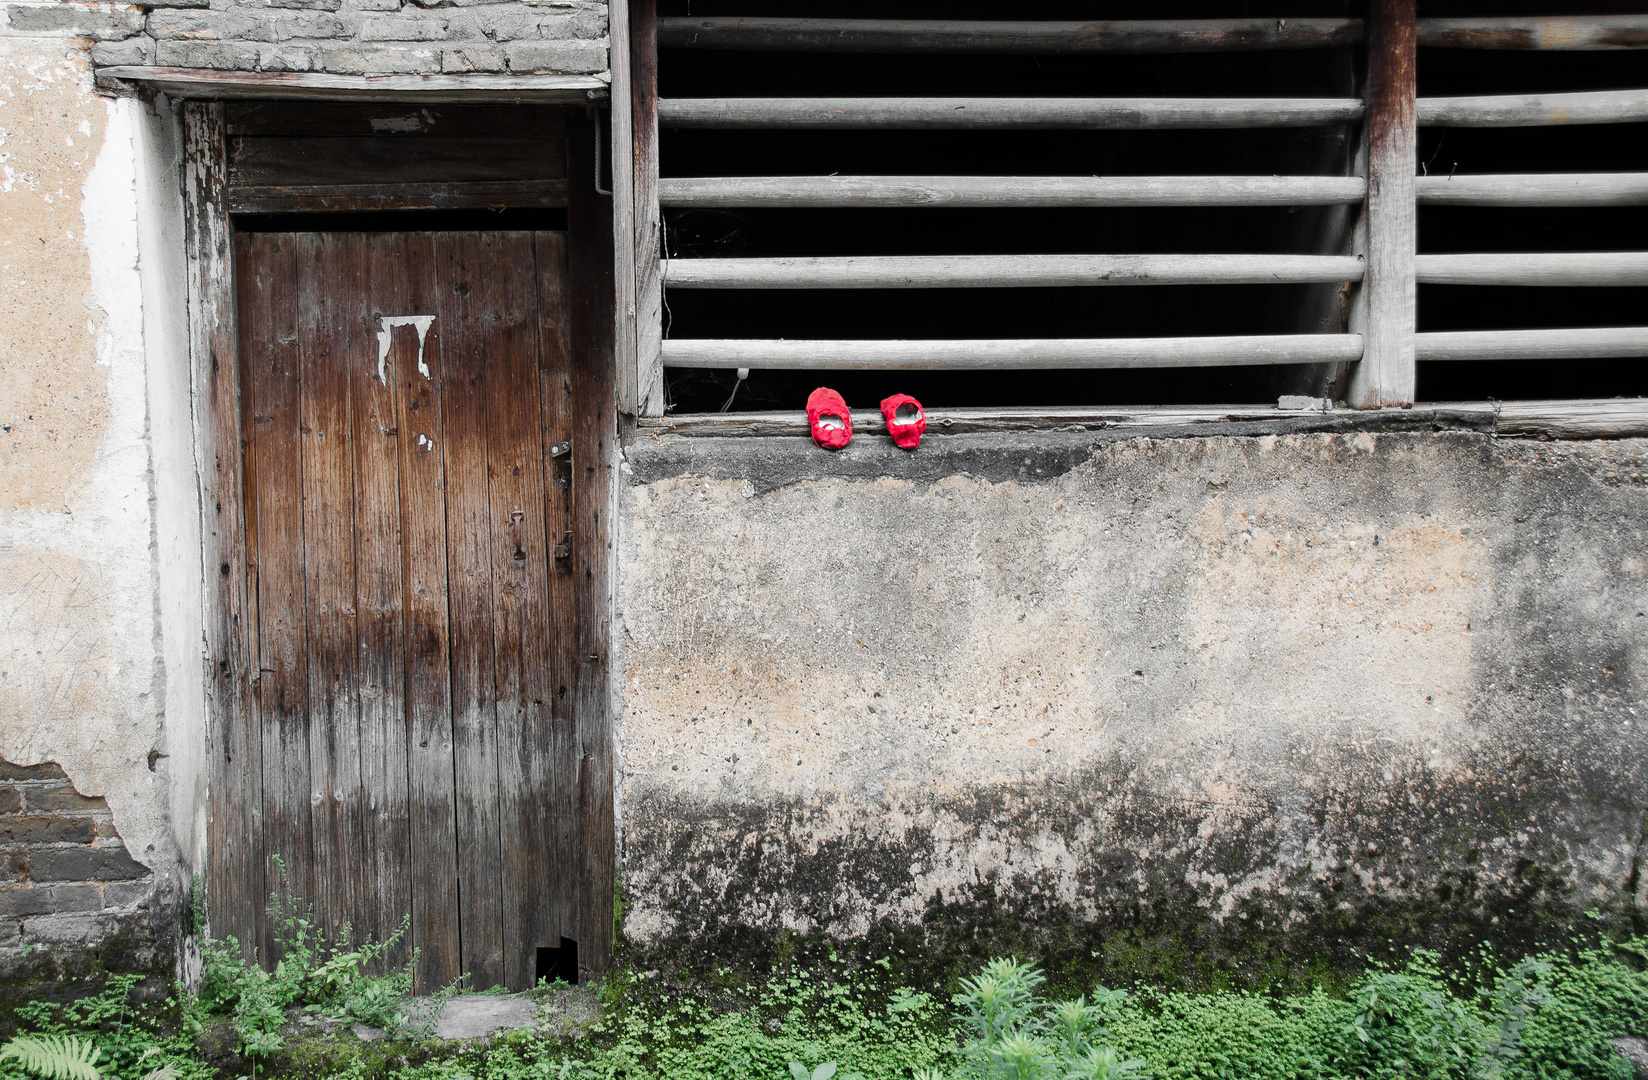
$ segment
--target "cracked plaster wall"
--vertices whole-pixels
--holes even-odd
[[[933,437],[910,457],[868,436],[834,459],[801,440],[640,439],[629,451],[619,595],[627,670],[621,722],[624,931],[642,950],[785,935],[971,934],[969,947],[1060,947],[1138,966],[1125,942],[1200,952],[1195,962],[1254,970],[1243,943],[1261,942],[1298,971],[1319,956],[1364,953],[1381,934],[1411,942],[1506,930],[1516,911],[1544,920],[1595,907],[1622,918],[1644,901],[1635,860],[1644,822],[1646,452],[1644,442],[1534,444],[1463,434],[1137,440],[1071,435]]]

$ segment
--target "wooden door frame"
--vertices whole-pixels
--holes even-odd
[[[228,209],[227,126],[223,101],[182,102],[184,222],[191,382],[202,517],[208,778],[207,913],[218,935],[237,937],[248,960],[264,936],[264,871],[256,597],[247,553],[248,526],[243,496],[250,420],[241,390],[243,359],[238,356],[232,224]],[[579,747],[577,864],[580,881],[572,929],[581,975],[593,978],[606,970],[612,949],[615,852],[610,655],[616,489],[617,418],[612,204],[593,187],[594,126],[569,110],[568,242],[573,416],[571,553],[576,609],[573,722]],[[415,94],[385,107],[421,106]]]

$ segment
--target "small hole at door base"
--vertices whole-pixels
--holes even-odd
[[[576,941],[562,936],[559,947],[540,946],[536,950],[536,982],[560,981],[576,986],[579,977],[577,952],[578,946]]]

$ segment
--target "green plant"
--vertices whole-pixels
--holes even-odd
[[[17,1036],[0,1047],[0,1060],[15,1060],[26,1070],[49,1080],[103,1080],[95,1062],[104,1055],[94,1043],[74,1036],[58,1035]]]

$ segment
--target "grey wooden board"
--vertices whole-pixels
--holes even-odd
[[[1417,102],[1418,121],[1421,126],[1460,127],[1526,127],[1589,124],[1632,123],[1648,121],[1648,90],[1627,90],[1571,93],[1421,98]]]
[[[1586,286],[1619,287],[1648,285],[1648,252],[1535,252],[1515,253],[1422,254],[1416,257],[1417,279],[1419,283],[1515,286]]]
[[[1482,175],[1424,176],[1417,178],[1417,201],[1423,205],[1544,206],[1609,206],[1648,205],[1648,172],[1609,173],[1503,174]]]
[[[1568,360],[1648,358],[1648,327],[1613,327],[1603,328],[1481,331],[1420,333],[1415,336],[1418,361]]]
[[[814,258],[672,259],[665,264],[664,283],[673,288],[746,289],[867,289],[1023,287],[1083,287],[1105,285],[1257,284],[1354,281],[1362,278],[1365,264],[1356,256],[1205,254],[1183,255],[862,256]]]
[[[913,370],[1106,369],[1354,362],[1362,358],[1362,337],[1348,334],[1094,339],[866,340],[673,339],[664,341],[664,363],[669,367],[786,369]]]
[[[490,75],[484,74],[363,76],[289,72],[248,72],[172,67],[113,65],[97,69],[98,86],[117,90],[135,82],[178,99],[289,99],[346,101],[389,101],[403,103],[496,103],[517,104],[525,102],[578,104],[606,98],[607,80],[595,75]]]
[[[1648,48],[1648,15],[1600,15],[1537,17],[1433,18],[1419,19],[1419,44],[1423,47],[1557,51],[1589,51]]]
[[[1355,122],[1362,117],[1363,103],[1353,99],[1259,98],[877,98],[873,97],[787,98],[750,98],[683,98],[659,100],[659,122],[663,127],[851,129],[889,128],[912,129],[968,128],[1133,130],[1280,127],[1313,127]]]
[[[1354,45],[1362,40],[1361,20],[1340,18],[1064,21],[849,19],[756,17],[677,17],[659,19],[658,45],[664,47],[728,50],[888,53],[954,52],[975,53],[1174,53],[1327,48]]]
[[[945,207],[968,208],[1013,207],[1219,206],[1282,206],[1348,204],[1363,200],[1367,183],[1360,177],[1314,176],[1044,176],[773,176],[739,177],[667,178],[660,181],[660,203],[673,208],[812,207]]]

